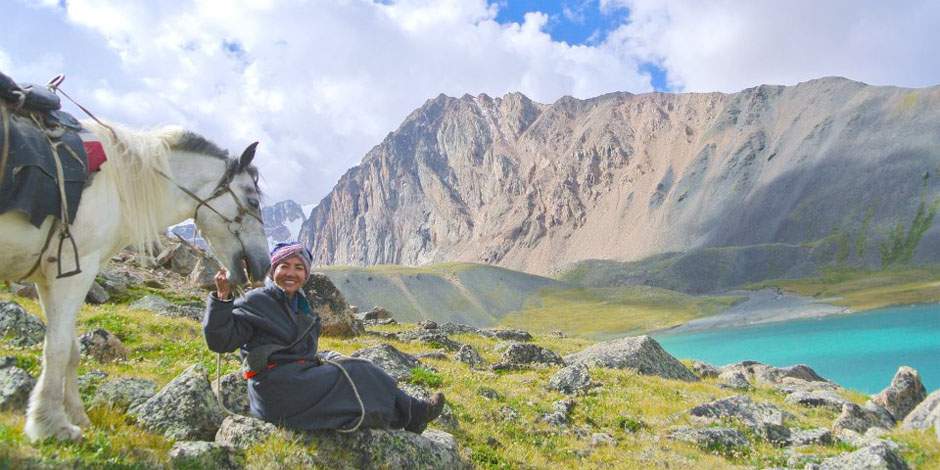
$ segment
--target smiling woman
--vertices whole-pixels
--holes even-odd
[[[264,287],[250,291],[237,300],[230,300],[231,290],[223,269],[215,278],[217,291],[209,296],[203,330],[208,347],[215,352],[228,352],[240,348],[244,359],[251,412],[261,419],[299,429],[336,429],[346,432],[360,427],[401,428],[417,433],[423,432],[428,423],[442,413],[444,396],[438,392],[428,401],[413,398],[398,388],[394,379],[370,361],[347,357],[331,351],[318,351],[320,318],[310,307],[301,288],[309,277],[312,254],[303,246],[295,243],[280,243],[271,251],[271,267]]]

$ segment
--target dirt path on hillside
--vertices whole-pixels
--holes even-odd
[[[831,315],[852,313],[854,311],[847,307],[826,303],[822,300],[785,293],[775,288],[767,288],[756,291],[734,291],[721,294],[723,296],[745,296],[745,300],[740,301],[722,313],[708,317],[696,319],[667,331],[673,333],[706,330],[744,326],[748,325],[819,317]]]

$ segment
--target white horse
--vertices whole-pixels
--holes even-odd
[[[77,314],[96,275],[118,251],[131,243],[143,250],[152,250],[159,230],[192,217],[235,285],[247,282],[242,264],[244,260],[253,281],[261,281],[269,264],[266,241],[260,216],[257,170],[249,164],[254,156],[255,144],[248,147],[239,159],[235,159],[203,137],[178,127],[169,127],[151,132],[136,132],[86,121],[85,126],[101,139],[108,159],[84,191],[77,214],[70,229],[78,248],[77,261],[68,243],[57,261],[58,236],[43,250],[53,219],[48,216],[39,229],[29,223],[23,213],[12,211],[0,215],[0,279],[33,281],[36,285],[47,324],[43,353],[42,372],[29,400],[25,432],[34,442],[51,436],[61,440],[80,438],[80,428],[90,423],[80,398],[77,377],[80,351],[75,332]],[[66,270],[73,268],[80,261],[81,274],[57,279],[57,262]]]

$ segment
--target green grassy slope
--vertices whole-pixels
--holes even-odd
[[[476,326],[504,325],[540,332],[560,330],[585,337],[601,339],[668,328],[702,316],[721,312],[736,299],[730,298],[716,298],[702,299],[665,289],[632,287],[588,288],[570,283],[486,265],[466,263],[443,263],[416,268],[393,266],[380,266],[368,268],[333,267],[321,269],[334,283],[350,303],[364,310],[376,305],[386,307],[398,321],[416,321],[424,319],[459,322]]]

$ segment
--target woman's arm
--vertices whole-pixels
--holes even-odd
[[[248,322],[240,321],[234,313],[235,305],[231,299],[227,299],[230,295],[230,289],[223,270],[216,275],[217,292],[209,295],[207,302],[207,307],[203,322],[203,332],[208,348],[215,352],[232,352],[247,342],[254,333],[254,329]]]

